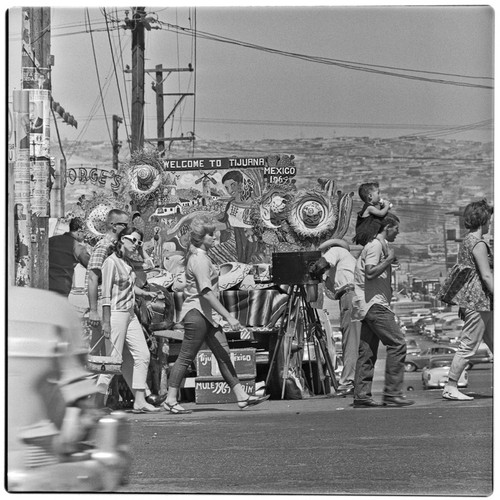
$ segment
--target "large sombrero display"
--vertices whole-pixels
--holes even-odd
[[[159,151],[151,148],[145,148],[133,152],[128,163],[121,166],[121,171],[124,175],[124,189],[129,192],[127,193],[136,204],[141,206],[147,203],[156,192],[161,185],[163,177],[162,162]]]

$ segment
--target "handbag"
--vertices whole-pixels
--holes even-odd
[[[121,355],[114,344],[110,341],[112,348],[116,351],[117,355],[111,356],[93,355],[92,353],[96,346],[105,338],[103,334],[90,350],[87,359],[87,369],[93,373],[104,374],[121,374],[123,360]]]
[[[446,278],[437,294],[437,298],[443,302],[450,305],[456,305],[455,298],[458,293],[463,287],[467,285],[474,271],[472,267],[457,263],[455,264]]]

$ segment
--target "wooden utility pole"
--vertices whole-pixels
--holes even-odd
[[[32,178],[31,209],[31,232],[32,268],[31,285],[36,288],[48,289],[48,248],[50,205],[50,192],[48,188],[50,181],[50,152],[48,148],[40,147],[36,146],[30,150]],[[34,56],[32,63],[34,82],[28,82],[23,78],[23,89],[30,88],[30,97],[37,90],[39,97],[38,102],[42,104],[43,114],[43,124],[42,141],[50,138],[50,116],[48,112],[51,87],[50,76],[51,59],[50,52],[50,8],[31,8],[32,14],[31,45]],[[30,135],[30,143],[37,138]]]
[[[164,138],[164,113],[163,90],[163,78],[162,65],[156,65],[156,83],[153,87],[156,93],[157,124],[157,138]],[[157,145],[158,151],[163,151],[165,148],[165,142],[159,139]]]
[[[112,143],[113,151],[113,169],[118,170],[118,155],[121,147],[121,143],[118,139],[118,130],[119,124],[123,122],[122,118],[114,114],[112,118],[113,120],[113,145]]]
[[[15,231],[15,286],[32,286],[38,288],[48,288],[48,234],[50,210],[50,153],[49,149],[50,135],[50,69],[51,65],[50,46],[50,8],[22,8],[22,51],[21,55],[22,77],[22,90],[13,92],[13,108],[15,120],[15,160],[13,169],[14,209],[13,219]]]
[[[131,153],[142,148],[144,143],[144,69],[145,27],[144,28],[145,7],[136,7],[133,13],[131,26],[132,30],[132,107],[131,130]]]

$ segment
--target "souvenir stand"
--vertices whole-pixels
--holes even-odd
[[[312,300],[295,294],[293,280],[273,280],[273,256],[277,254],[314,252],[319,244],[329,238],[343,238],[349,226],[353,193],[336,192],[334,179],[318,179],[315,185],[307,189],[298,189],[295,176],[297,172],[293,156],[281,155],[253,158],[218,158],[164,160],[157,151],[144,149],[133,153],[129,163],[120,166],[121,188],[108,200],[95,197],[80,200],[80,208],[87,218],[89,237],[97,239],[102,235],[105,215],[110,208],[125,208],[133,214],[132,224],[144,232],[144,252],[154,263],[154,268],[145,269],[139,261],[137,270],[144,273],[145,285],[162,292],[165,300],[141,305],[138,311],[152,352],[151,381],[153,392],[165,393],[169,366],[177,355],[182,337],[182,326],[178,322],[185,282],[183,257],[188,245],[189,224],[197,215],[204,214],[213,217],[219,243],[209,251],[209,257],[220,269],[220,299],[245,328],[240,332],[226,332],[238,374],[248,392],[270,391],[273,397],[303,397],[308,393],[329,393],[331,384],[325,379],[335,377],[325,365],[325,355],[334,358],[331,337],[325,335],[327,350],[318,348],[318,337],[313,330],[319,325],[322,331],[329,331],[322,314],[314,313],[314,321],[309,321]],[[186,388],[196,386],[196,402],[224,402],[227,391],[210,352],[201,350],[191,376],[186,378]],[[291,295],[301,300],[291,302]]]

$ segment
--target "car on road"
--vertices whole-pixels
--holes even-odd
[[[86,366],[88,347],[83,334],[80,320],[66,298],[50,291],[26,287],[10,287],[8,291],[7,372],[8,381],[6,450],[7,467],[5,484],[8,492],[79,492],[112,491],[127,481],[132,456],[129,447],[129,422],[124,412],[114,412],[108,415],[95,408],[92,397],[96,390],[96,384]]]
[[[442,388],[448,382],[448,376],[451,365],[451,359],[448,357],[437,356],[430,360],[429,365],[425,367],[422,372],[422,383],[424,389]],[[459,388],[464,388],[468,386],[468,371],[464,369],[457,384]]]
[[[451,360],[457,350],[456,346],[438,345],[429,347],[418,354],[407,354],[405,361],[405,371],[412,372],[420,370],[429,365],[430,361],[437,356],[443,356]],[[467,369],[471,369],[477,363],[493,362],[493,356],[491,352],[485,344],[482,342],[476,353],[470,360],[466,368]]]

